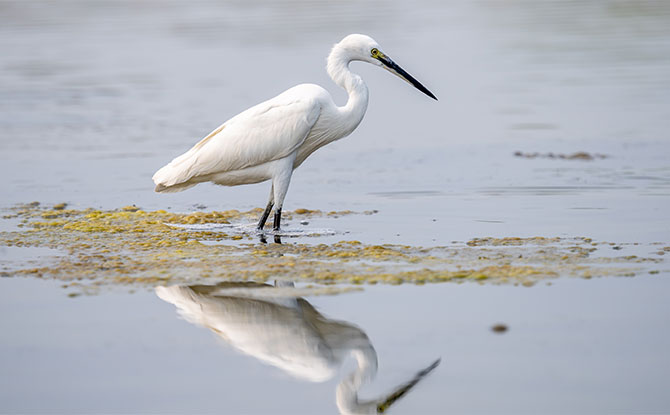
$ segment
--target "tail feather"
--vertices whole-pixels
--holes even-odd
[[[198,184],[198,182],[189,182],[185,183],[181,183],[170,186],[166,186],[162,184],[156,184],[154,191],[158,193],[173,193],[180,192],[187,189],[192,187]]]
[[[166,165],[161,168],[153,175],[152,179],[156,185],[155,192],[176,192],[181,191],[193,186],[198,183],[190,183],[193,176],[192,167],[194,163],[194,151],[191,150],[176,158]]]
[[[202,308],[202,299],[188,287],[182,286],[172,286],[168,287],[162,286],[155,287],[155,292],[160,299],[176,306],[177,308],[178,314],[188,321],[194,324],[205,325],[206,317]]]

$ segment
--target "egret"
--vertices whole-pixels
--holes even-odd
[[[334,377],[349,355],[357,361],[355,370],[343,378],[336,387],[336,403],[341,414],[374,414],[383,413],[399,399],[407,394],[420,381],[438,366],[440,359],[435,360],[431,365],[420,371],[411,379],[380,398],[369,400],[359,399],[359,390],[365,382],[373,381],[378,369],[377,354],[369,338],[362,329],[348,322],[334,320],[322,315],[305,299],[291,294],[292,283],[285,283],[280,287],[273,287],[266,284],[249,282],[223,282],[213,286],[199,285],[158,286],[154,289],[159,298],[176,306],[179,314],[190,323],[208,328],[226,342],[239,351],[276,367],[297,378],[313,382],[324,382]]]
[[[293,171],[303,163],[308,156],[321,147],[348,135],[360,124],[368,106],[368,88],[360,76],[350,71],[349,64],[353,61],[363,61],[384,68],[412,85],[433,99],[438,100],[430,91],[382,52],[378,43],[369,36],[357,34],[347,36],[333,47],[327,59],[327,72],[335,83],[346,90],[349,98],[344,106],[337,106],[329,93],[323,88],[314,84],[303,84],[293,87],[273,98],[250,108],[225,122],[184,153],[156,172],[153,177],[156,192],[171,192],[182,191],[204,181],[226,186],[258,183],[271,180],[272,184],[268,203],[256,227],[262,230],[274,206],[274,231],[280,230],[282,208]]]

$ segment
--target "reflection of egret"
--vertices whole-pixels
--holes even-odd
[[[267,206],[258,224],[258,228],[262,229],[274,205],[274,230],[280,227],[281,211],[293,170],[318,148],[350,134],[362,120],[368,105],[368,89],[361,78],[350,71],[348,66],[351,61],[363,61],[382,67],[405,80],[432,98],[436,99],[434,95],[381,51],[379,45],[369,36],[355,34],[346,37],[333,47],[327,61],[327,72],[333,80],[347,91],[349,98],[345,106],[339,108],[325,89],[315,84],[301,84],[286,91],[276,97],[250,108],[227,121],[186,152],[156,172],[153,177],[157,192],[171,192],[184,190],[199,183],[208,181],[227,186],[256,183],[272,179],[272,186]]]
[[[377,354],[367,335],[359,328],[351,324],[326,318],[317,311],[303,298],[276,294],[279,290],[274,290],[271,286],[252,283],[223,283],[216,286],[186,286],[156,287],[156,293],[162,299],[176,306],[181,316],[191,323],[207,327],[238,350],[277,367],[298,378],[316,382],[324,381],[333,377],[347,356],[353,355],[357,364],[357,369],[338,384],[336,394],[336,402],[341,413],[353,414],[368,413],[382,413],[395,401],[402,396],[437,365],[437,361],[383,399],[368,401],[358,401],[358,391],[364,382],[372,380],[377,371]]]

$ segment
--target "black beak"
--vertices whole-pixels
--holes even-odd
[[[441,359],[438,359],[429,366],[417,373],[413,379],[397,388],[389,396],[382,400],[377,405],[377,414],[384,414],[388,408],[399,399],[405,395],[420,381],[440,364]]]
[[[425,94],[434,99],[437,100],[434,94],[432,93],[418,81],[398,65],[387,56],[379,56],[378,59],[385,67],[387,69],[398,76],[405,80],[412,85]]]

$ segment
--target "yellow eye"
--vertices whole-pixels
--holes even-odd
[[[371,51],[371,56],[376,58],[379,54],[379,52],[377,48],[373,48]]]

